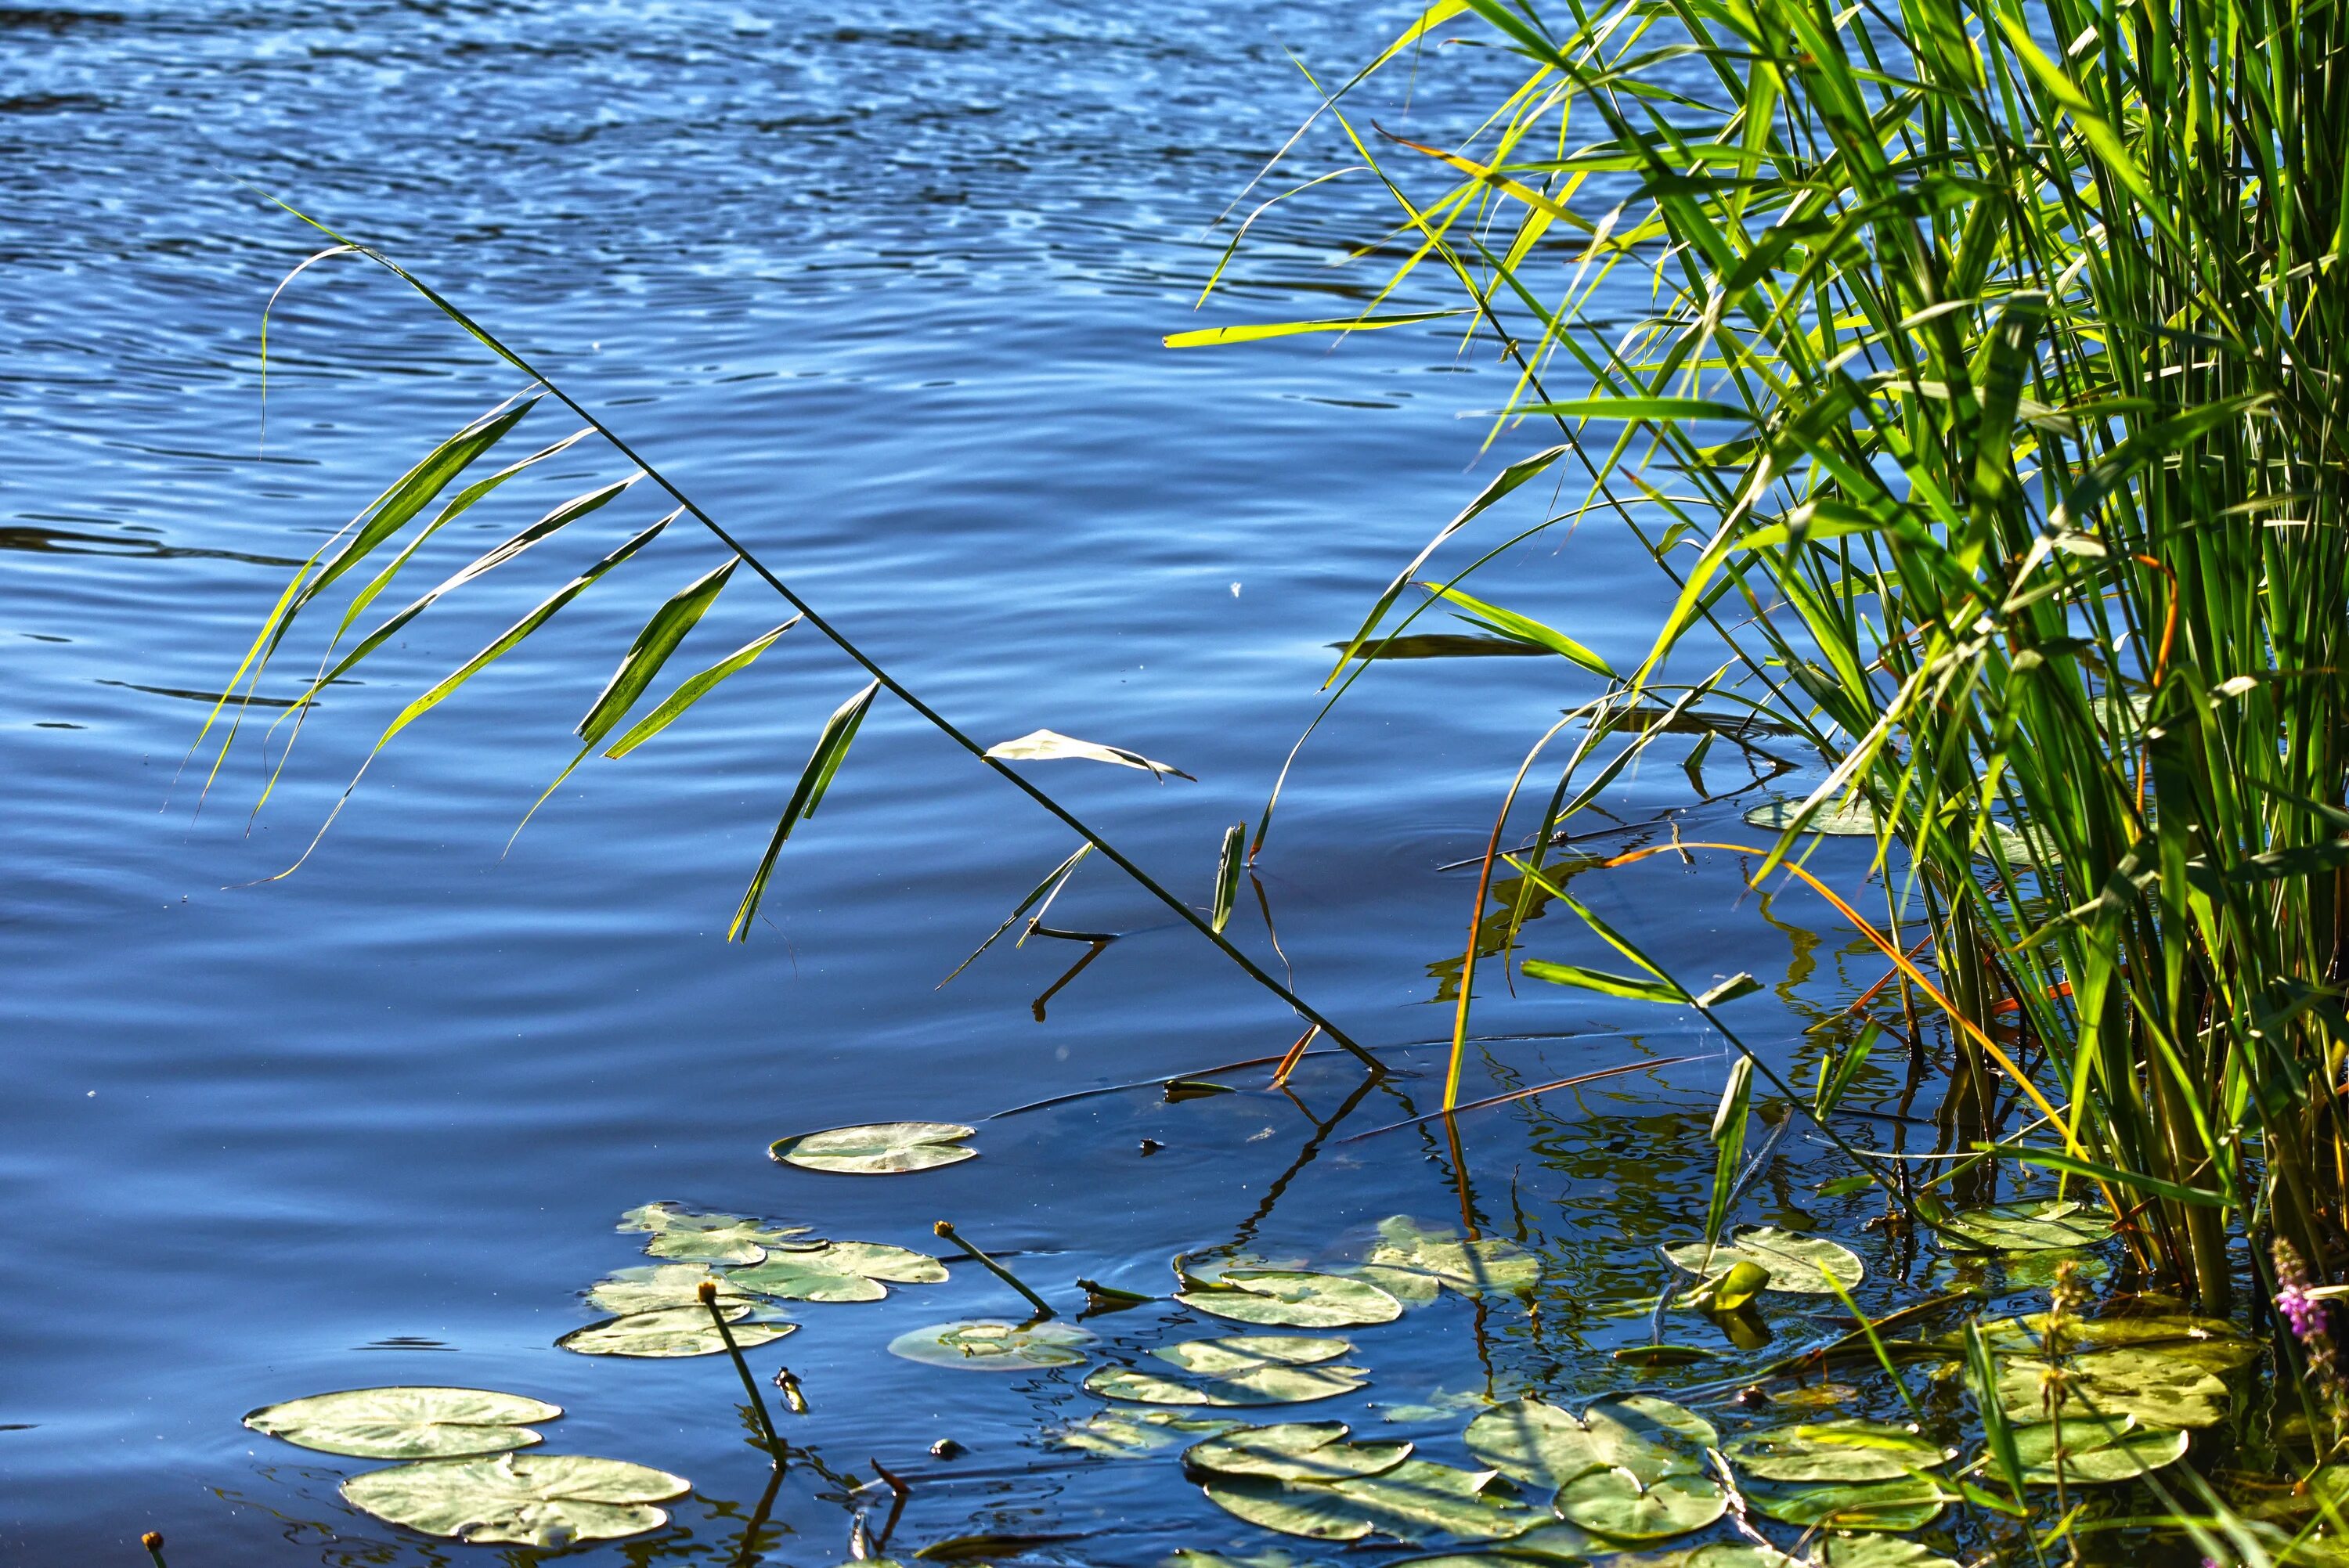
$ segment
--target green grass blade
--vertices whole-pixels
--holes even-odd
[[[812,816],[831,785],[880,686],[877,680],[860,689],[829,717],[729,928],[729,941],[746,941],[750,923],[755,917],[780,851],[799,821]]]

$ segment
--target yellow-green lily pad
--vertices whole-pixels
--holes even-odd
[[[1504,1540],[1527,1530],[1546,1517],[1505,1491],[1493,1472],[1469,1472],[1413,1458],[1380,1475],[1330,1483],[1286,1482],[1257,1477],[1216,1477],[1202,1489],[1210,1501],[1245,1521],[1282,1532],[1315,1540],[1355,1541],[1375,1532],[1411,1542],[1443,1534],[1464,1540]]]
[[[1344,1366],[1300,1366],[1272,1364],[1219,1377],[1188,1380],[1129,1367],[1103,1367],[1088,1376],[1083,1387],[1099,1397],[1133,1403],[1185,1407],[1246,1407],[1309,1402],[1355,1392],[1366,1385],[1367,1377],[1361,1368]]]
[[[1296,1270],[1227,1269],[1212,1284],[1196,1284],[1172,1297],[1178,1304],[1228,1319],[1266,1326],[1326,1328],[1369,1326],[1393,1321],[1402,1315],[1402,1304],[1391,1294],[1365,1279]]]
[[[1230,1430],[1243,1423],[1225,1418],[1186,1416],[1169,1409],[1137,1410],[1112,1408],[1099,1411],[1052,1434],[1062,1446],[1110,1458],[1136,1458]]]
[[[1955,1562],[1916,1542],[1878,1532],[1828,1534],[1817,1550],[1822,1568],[1959,1568]]]
[[[1718,1440],[1714,1429],[1701,1417],[1653,1396],[1630,1395],[1595,1402],[1579,1417],[1537,1398],[1519,1398],[1484,1412],[1469,1424],[1464,1437],[1471,1452],[1481,1461],[1525,1483],[1555,1490],[1593,1469],[1619,1469],[1644,1485],[1671,1474],[1701,1475],[1704,1469],[1703,1449]]]
[[[2220,1377],[2186,1356],[2171,1355],[2159,1346],[2133,1346],[2075,1356],[2066,1367],[2064,1417],[2134,1418],[2144,1426],[2199,1429],[2222,1419],[2228,1390]],[[2033,1358],[2017,1357],[2000,1363],[1998,1399],[2012,1420],[2029,1422],[2048,1418],[2045,1397],[2047,1363]]]
[[[1692,1273],[1701,1273],[1708,1282],[1727,1274],[1740,1261],[1756,1264],[1770,1274],[1768,1290],[1793,1294],[1836,1295],[1838,1284],[1846,1295],[1857,1287],[1865,1274],[1864,1265],[1854,1252],[1823,1237],[1795,1235],[1768,1226],[1741,1230],[1708,1251],[1702,1242],[1666,1249],[1672,1263]]]
[[[927,1365],[988,1371],[1020,1371],[1081,1364],[1094,1336],[1074,1326],[1055,1321],[1016,1323],[999,1320],[969,1320],[933,1326],[900,1336],[886,1346],[892,1354]]]
[[[466,1387],[405,1386],[350,1389],[304,1398],[253,1410],[242,1419],[249,1428],[316,1451],[363,1458],[413,1460],[485,1455],[533,1446],[543,1440],[527,1423],[553,1420],[564,1414],[560,1407],[523,1396]]]
[[[621,1269],[592,1286],[587,1295],[588,1303],[610,1315],[624,1315],[674,1307],[698,1306],[698,1291],[702,1282],[715,1282],[722,1301],[730,1299],[747,1303],[748,1295],[706,1264],[696,1263],[670,1263]]]
[[[1411,1456],[1413,1445],[1406,1441],[1353,1442],[1348,1427],[1340,1421],[1240,1427],[1198,1442],[1185,1450],[1183,1461],[1187,1470],[1205,1476],[1255,1476],[1287,1481],[1331,1481],[1379,1474],[1395,1469]]]
[[[2026,1485],[2054,1486],[2060,1485],[2110,1484],[2130,1480],[2177,1461],[2188,1451],[2189,1437],[2185,1430],[2145,1426],[2128,1418],[2098,1420],[2077,1414],[2061,1422],[2044,1422],[2014,1427],[2013,1435]]]
[[[722,1353],[727,1347],[709,1308],[698,1304],[689,1307],[672,1307],[620,1315],[575,1328],[555,1340],[557,1346],[581,1354],[640,1358],[691,1357]],[[753,1307],[747,1302],[721,1300],[717,1305],[725,1315],[736,1346],[745,1349],[770,1343],[797,1330],[796,1323],[771,1319],[751,1320]]]
[[[781,1227],[743,1215],[695,1212],[672,1201],[645,1204],[624,1214],[616,1229],[625,1233],[648,1233],[652,1237],[646,1249],[654,1256],[678,1261],[714,1264],[751,1264],[761,1260],[771,1249],[794,1246],[793,1238],[807,1234],[807,1227]]]
[[[1635,1542],[1665,1539],[1703,1528],[1719,1520],[1727,1510],[1726,1490],[1702,1474],[1673,1470],[1647,1481],[1621,1466],[1588,1470],[1566,1482],[1556,1494],[1555,1511],[1570,1523],[1615,1540]]]
[[[2076,1249],[2106,1241],[2114,1233],[2113,1217],[2070,1201],[2041,1200],[2014,1202],[1961,1212],[1946,1222],[1942,1233],[1945,1243],[1993,1253]]]
[[[1896,1480],[1859,1483],[1782,1486],[1776,1484],[1747,1486],[1744,1495],[1752,1509],[1780,1522],[1806,1528],[1822,1527],[1848,1531],[1911,1531],[1923,1528],[1940,1513],[1950,1495],[1928,1477],[1906,1477]]]
[[[1776,1428],[1742,1437],[1724,1449],[1724,1455],[1747,1474],[1766,1480],[1787,1482],[1861,1482],[1890,1480],[1941,1464],[1955,1456],[1956,1451],[1908,1428],[1857,1418]]]
[[[1214,1377],[1243,1374],[1271,1366],[1310,1366],[1336,1359],[1354,1348],[1349,1340],[1336,1336],[1258,1335],[1226,1336],[1183,1341],[1153,1349],[1150,1354],[1192,1374]]]
[[[491,1458],[436,1460],[362,1472],[341,1483],[341,1495],[355,1507],[391,1522],[429,1534],[476,1543],[508,1543],[558,1549],[581,1542],[625,1538],[661,1527],[668,1517],[657,1504],[681,1497],[691,1489],[686,1479],[644,1466],[613,1460],[581,1456],[505,1453]]]
[[[919,1121],[903,1121],[834,1129],[784,1138],[771,1145],[771,1158],[802,1168],[834,1173],[875,1174],[903,1173],[945,1166],[975,1157],[978,1151],[959,1142],[973,1136],[974,1129],[958,1124]]]
[[[1464,1242],[1446,1230],[1423,1228],[1408,1217],[1397,1215],[1380,1223],[1380,1241],[1371,1250],[1366,1273],[1391,1294],[1398,1294],[1395,1284],[1409,1278],[1413,1295],[1428,1286],[1443,1287],[1473,1298],[1490,1293],[1526,1294],[1540,1284],[1541,1273],[1538,1260],[1514,1243],[1495,1237]]]

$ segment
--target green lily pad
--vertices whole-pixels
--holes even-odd
[[[2144,1426],[2127,1418],[2098,1420],[2075,1415],[2059,1423],[2041,1422],[2013,1429],[2026,1485],[2057,1486],[2059,1453],[2062,1485],[2106,1484],[2127,1481],[2178,1460],[2187,1451],[2189,1439],[2184,1430]]]
[[[893,1355],[928,1365],[988,1371],[1017,1371],[1081,1364],[1094,1336],[1074,1326],[1055,1321],[1024,1324],[998,1320],[968,1320],[934,1326],[905,1334],[891,1341],[887,1348]]]
[[[1921,1436],[1909,1428],[1864,1420],[1849,1419],[1778,1428],[1742,1437],[1724,1449],[1725,1456],[1749,1475],[1766,1480],[1791,1482],[1858,1482],[1890,1480],[1940,1464],[1954,1457],[1957,1450]]]
[[[1769,1290],[1795,1294],[1834,1295],[1838,1284],[1847,1295],[1860,1284],[1866,1272],[1860,1259],[1850,1250],[1825,1238],[1795,1235],[1769,1227],[1744,1229],[1712,1248],[1709,1260],[1702,1242],[1670,1248],[1667,1253],[1674,1264],[1692,1273],[1702,1272],[1708,1281],[1724,1276],[1740,1262],[1752,1262],[1769,1271]]]
[[[889,1294],[882,1283],[863,1274],[829,1266],[821,1262],[823,1253],[771,1253],[763,1263],[730,1272],[727,1280],[737,1290],[775,1299],[833,1303],[879,1301]]]
[[[675,1307],[698,1306],[698,1289],[703,1281],[716,1282],[721,1300],[745,1300],[747,1295],[703,1263],[672,1263],[618,1270],[592,1287],[587,1294],[588,1303],[610,1315],[622,1315]]]
[[[1411,1542],[1444,1534],[1464,1540],[1505,1540],[1541,1522],[1544,1516],[1498,1489],[1493,1472],[1469,1472],[1418,1460],[1408,1460],[1381,1475],[1330,1483],[1285,1482],[1259,1477],[1216,1477],[1202,1489],[1209,1500],[1244,1521],[1282,1532],[1317,1540],[1354,1541],[1375,1532]]]
[[[1499,1543],[1471,1550],[1443,1553],[1392,1560],[1385,1568],[1554,1568],[1578,1567],[1590,1555],[1611,1552],[1614,1548],[1564,1522],[1556,1521]],[[1790,1559],[1784,1568],[1794,1568]]]
[[[1852,1534],[1830,1533],[1818,1552],[1824,1568],[1958,1568],[1957,1563],[1913,1541],[1881,1533],[1870,1532]]]
[[[975,1157],[978,1151],[958,1142],[974,1135],[973,1128],[951,1123],[907,1121],[841,1128],[784,1138],[770,1146],[771,1159],[808,1169],[836,1173],[875,1174],[909,1172],[951,1164]]]
[[[1185,1416],[1168,1409],[1134,1410],[1112,1408],[1099,1411],[1052,1434],[1061,1445],[1109,1458],[1138,1458],[1172,1447],[1229,1431],[1243,1424],[1226,1418]]]
[[[1255,1476],[1287,1481],[1329,1481],[1380,1474],[1396,1468],[1411,1456],[1413,1444],[1395,1441],[1357,1443],[1350,1440],[1350,1429],[1340,1421],[1246,1426],[1202,1440],[1185,1449],[1182,1460],[1188,1470],[1206,1476]]]
[[[708,1308],[698,1304],[689,1307],[671,1307],[616,1316],[574,1329],[556,1339],[555,1346],[582,1354],[643,1358],[690,1357],[722,1353],[727,1346]],[[778,1320],[751,1320],[752,1306],[745,1302],[721,1302],[718,1305],[725,1315],[736,1346],[747,1349],[774,1341],[796,1330],[797,1324]]]
[[[1396,1281],[1405,1278],[1414,1281],[1413,1295],[1431,1284],[1474,1298],[1493,1291],[1521,1295],[1535,1289],[1542,1280],[1538,1260],[1514,1243],[1500,1238],[1458,1241],[1449,1231],[1423,1229],[1408,1217],[1396,1215],[1380,1223],[1380,1240],[1369,1256],[1369,1271],[1376,1283],[1394,1295]]]
[[[1928,1477],[1906,1477],[1897,1480],[1862,1483],[1797,1486],[1748,1486],[1744,1494],[1752,1509],[1780,1522],[1806,1528],[1825,1527],[1847,1531],[1911,1531],[1923,1528],[1940,1513],[1950,1495]]]
[[[505,1454],[495,1457],[429,1460],[363,1472],[342,1482],[339,1491],[350,1504],[386,1521],[429,1534],[476,1543],[501,1542],[557,1549],[583,1541],[619,1539],[658,1528],[668,1521],[667,1511],[654,1505],[682,1496],[691,1489],[686,1479],[641,1465],[592,1456]]]
[[[625,1233],[649,1233],[653,1238],[646,1249],[653,1255],[673,1260],[720,1264],[753,1264],[764,1257],[770,1249],[792,1247],[792,1238],[807,1234],[807,1227],[778,1227],[752,1218],[731,1214],[694,1212],[671,1201],[645,1204],[624,1214],[616,1229]]]
[[[562,1408],[533,1398],[502,1392],[448,1387],[386,1387],[347,1390],[303,1398],[254,1410],[243,1418],[244,1426],[311,1449],[361,1458],[409,1460],[491,1454],[536,1445],[543,1437],[524,1423],[552,1420],[563,1415]]]
[[[2135,1346],[2091,1353],[2074,1357],[2069,1363],[2065,1417],[2134,1418],[2142,1425],[2168,1428],[2204,1428],[2221,1420],[2228,1390],[2221,1379],[2186,1356],[2174,1356],[2157,1346]],[[2033,1358],[2016,1357],[2001,1362],[1998,1389],[2000,1403],[2013,1420],[2030,1423],[2046,1418],[2044,1392],[2047,1363]]]
[[[1744,1542],[1716,1542],[1642,1557],[1620,1557],[1615,1560],[1619,1568],[1810,1568],[1803,1560],[1785,1554],[1773,1548]]]
[[[1771,1275],[1766,1268],[1749,1260],[1740,1259],[1723,1274],[1709,1281],[1689,1304],[1699,1310],[1717,1314],[1735,1313],[1769,1286]]]
[[[2115,1229],[2112,1216],[2087,1209],[2075,1202],[2048,1200],[2008,1202],[1959,1212],[1948,1220],[1942,1239],[1953,1246],[1967,1243],[1980,1251],[2023,1252],[2081,1248],[2108,1240]]]
[[[1364,1279],[1302,1271],[1244,1269],[1226,1269],[1213,1284],[1183,1290],[1172,1298],[1178,1304],[1223,1317],[1265,1326],[1330,1328],[1367,1326],[1393,1321],[1402,1315],[1402,1303],[1380,1286]]]
[[[1701,1474],[1675,1470],[1645,1482],[1623,1467],[1588,1470],[1561,1486],[1553,1503],[1557,1513],[1571,1523],[1618,1541],[1660,1540],[1702,1529],[1723,1517],[1728,1505],[1726,1490]]]
[[[1594,1402],[1580,1418],[1534,1398],[1513,1400],[1479,1415],[1465,1430],[1465,1442],[1477,1460],[1516,1480],[1547,1489],[1557,1489],[1593,1469],[1620,1468],[1638,1482],[1651,1483],[1669,1474],[1702,1475],[1704,1449],[1718,1439],[1712,1424],[1670,1402],[1643,1394]]]
[[[2154,1315],[2135,1316],[2067,1320],[2064,1333],[2067,1350],[2080,1352],[2131,1347],[2157,1348],[2163,1354],[2220,1374],[2249,1365],[2265,1353],[2265,1346],[2226,1320],[2185,1315]],[[1982,1333],[1991,1348],[2000,1355],[2040,1355],[2048,1322],[2047,1315],[2037,1314],[2017,1318],[2002,1319],[1982,1326]],[[1953,1333],[1936,1342],[1947,1348],[1962,1351],[1962,1338]]]
[[[1185,1380],[1133,1368],[1112,1367],[1098,1368],[1085,1379],[1084,1387],[1101,1398],[1136,1403],[1179,1406],[1244,1407],[1309,1402],[1354,1392],[1366,1386],[1367,1377],[1361,1368],[1341,1366],[1297,1366],[1272,1364],[1222,1377]]]
[[[1874,810],[1864,798],[1855,796],[1824,804],[1805,824],[1804,831],[1823,835],[1875,838],[1878,820]],[[1802,799],[1790,798],[1764,802],[1747,810],[1743,818],[1748,825],[1781,834],[1795,822]]]
[[[1151,1354],[1188,1372],[1208,1377],[1225,1377],[1246,1373],[1271,1366],[1310,1366],[1332,1360],[1354,1348],[1349,1341],[1340,1337],[1268,1335],[1226,1336],[1184,1341],[1154,1349]]]

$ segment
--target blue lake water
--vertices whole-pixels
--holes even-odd
[[[6,1095],[1,1099],[0,1562],[127,1562],[157,1527],[175,1565],[492,1561],[370,1520],[334,1495],[352,1462],[272,1443],[238,1425],[249,1408],[323,1389],[406,1381],[515,1388],[568,1407],[549,1447],[656,1463],[697,1483],[663,1533],[581,1554],[592,1562],[839,1562],[860,1497],[804,1469],[745,1540],[762,1475],[723,1361],[605,1362],[553,1349],[597,1276],[641,1259],[616,1217],[660,1198],[916,1247],[947,1217],[1071,1305],[1078,1275],[1163,1294],[1173,1253],[1241,1243],[1268,1256],[1343,1257],[1387,1214],[1461,1217],[1543,1253],[1551,1305],[1493,1317],[1447,1297],[1394,1333],[1367,1396],[1311,1409],[1374,1427],[1391,1406],[1600,1379],[1626,1324],[1588,1309],[1656,1288],[1648,1247],[1701,1214],[1721,1044],[1656,1012],[1485,973],[1470,1096],[1644,1058],[1701,1059],[1463,1121],[1469,1179],[1427,1130],[1338,1142],[1433,1107],[1474,875],[1500,794],[1533,738],[1596,685],[1555,659],[1423,660],[1374,669],[1304,750],[1258,870],[1280,949],[1245,885],[1236,939],[1408,1074],[1358,1099],[1345,1057],[1312,1057],[1286,1098],[1256,1068],[1216,1075],[1244,1092],[1168,1105],[1154,1080],[1283,1052],[1292,1016],[1108,865],[1089,864],[1053,909],[1055,925],[1123,934],[1040,1006],[1082,947],[1040,937],[937,984],[1074,842],[1065,830],[885,698],[820,812],[788,844],[751,941],[723,930],[821,721],[863,678],[805,627],[636,755],[581,769],[507,849],[520,815],[570,756],[569,729],[650,609],[724,552],[687,526],[394,742],[303,869],[283,880],[391,715],[581,563],[658,513],[649,495],[611,507],[564,559],[522,562],[420,620],[319,707],[257,815],[276,747],[259,707],[210,792],[190,744],[291,567],[440,437],[519,387],[516,377],[370,268],[343,259],[297,279],[272,317],[264,435],[259,329],[271,288],[319,242],[252,185],[387,247],[545,365],[928,701],[988,742],[1045,727],[1134,748],[1199,776],[1195,784],[1073,761],[1032,774],[1202,906],[1226,826],[1255,818],[1334,656],[1380,585],[1505,459],[1479,449],[1511,377],[1434,327],[1177,354],[1158,339],[1195,324],[1350,314],[1383,274],[1340,253],[1392,221],[1359,177],[1262,219],[1226,296],[1192,314],[1226,232],[1209,227],[1315,101],[1288,50],[1328,80],[1375,52],[1412,7],[901,1],[857,13],[771,4],[120,1],[103,10],[0,5],[0,619]],[[962,1264],[948,1284],[806,1311],[780,1346],[814,1405],[791,1429],[841,1476],[888,1464],[915,1481],[898,1546],[978,1531],[1076,1534],[1045,1555],[1101,1564],[1268,1545],[1153,1460],[1089,1459],[1047,1435],[1092,1408],[1068,1372],[990,1379],[887,1357],[905,1329],[1020,1306]],[[1729,867],[1663,861],[1586,886],[1596,903],[1697,977],[1750,970],[1779,987],[1877,972],[1803,910],[1758,909]],[[1596,522],[1504,563],[1510,603],[1633,659],[1661,593],[1638,552]],[[901,1117],[977,1122],[981,1159],[897,1181],[813,1176],[765,1158],[782,1133]],[[454,530],[438,571],[626,465],[585,444]],[[743,573],[675,666],[695,668],[782,617]],[[1092,1321],[1107,1353],[1206,1331],[1164,1304]],[[1605,802],[1627,820],[1692,799],[1679,767],[1651,762]],[[1390,129],[1444,124],[1427,82],[1376,102]],[[1793,1058],[1797,1013],[1761,998],[1755,1038]],[[1417,1415],[1424,1452],[1457,1460],[1457,1418]],[[1542,955],[1598,960],[1554,919],[1534,928]],[[1026,1102],[1129,1083],[1144,1087],[985,1122]],[[1689,811],[1691,832],[1734,824],[1745,796]],[[1320,136],[1296,154],[1299,178],[1345,161]],[[1552,498],[1528,490],[1494,525],[1527,526]],[[1753,1217],[1798,1212],[1806,1190],[1762,1195]]]

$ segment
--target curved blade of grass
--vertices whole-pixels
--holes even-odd
[[[590,750],[626,715],[677,647],[722,591],[740,560],[734,556],[678,591],[659,607],[641,630],[599,696],[574,729]]]
[[[745,940],[764,892],[778,854],[798,821],[812,816],[832,782],[882,683],[876,680],[861,688],[829,717],[728,931],[730,941]]]
[[[1235,905],[1243,861],[1246,832],[1245,823],[1227,828],[1221,847],[1214,894],[1212,922],[1215,930],[1221,932],[1227,923]]]
[[[1543,623],[1475,598],[1452,585],[1422,583],[1418,585],[1431,593],[1469,612],[1460,618],[1484,626],[1506,637],[1547,648],[1584,668],[1600,676],[1614,678],[1615,671],[1595,653]]]
[[[1164,335],[1163,346],[1171,348],[1207,346],[1315,333],[1367,331],[1444,319],[1468,314],[1457,308],[1374,316],[1235,325],[1190,330]]]

